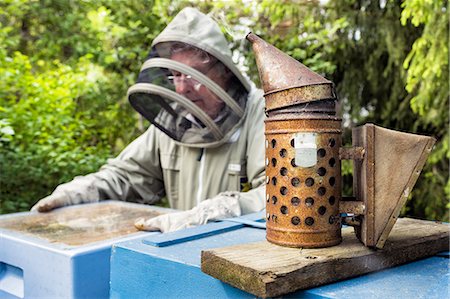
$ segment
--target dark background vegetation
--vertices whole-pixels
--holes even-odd
[[[258,76],[249,44],[243,41],[244,33],[249,29],[335,83],[340,101],[340,108],[344,121],[344,140],[349,146],[351,128],[369,121],[388,128],[435,136],[438,141],[402,214],[408,216],[449,221],[449,138],[448,3],[442,0],[384,1],[355,0],[317,1],[253,1],[105,0],[88,1],[54,0],[29,1],[21,0],[2,0],[0,7],[0,214],[27,210],[39,199],[49,194],[59,184],[79,175],[97,170],[109,157],[113,157],[148,126],[130,107],[126,98],[127,88],[133,84],[153,39],[183,6],[193,6],[212,15],[222,26],[241,68],[257,82]],[[343,170],[346,186],[345,193],[351,193],[351,164],[343,163]]]

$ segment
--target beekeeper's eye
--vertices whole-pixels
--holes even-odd
[[[182,73],[176,71],[172,71],[172,75],[170,76],[168,76],[168,80],[172,83],[176,85],[179,85],[184,83],[189,85],[195,89],[197,92],[203,84],[200,83],[196,80],[190,75],[186,75]]]
[[[181,73],[176,71],[172,71],[172,76],[170,77],[174,78],[177,77],[181,77],[182,74]]]
[[[180,83],[183,81],[187,83],[192,83],[194,84],[199,82],[194,79],[193,79],[191,75],[186,75],[179,72],[175,72],[173,71],[171,76],[168,76],[168,79],[173,83],[179,84]]]

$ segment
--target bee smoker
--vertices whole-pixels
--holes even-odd
[[[265,125],[266,169],[266,204],[267,240],[274,244],[291,247],[316,248],[338,245],[341,241],[341,222],[354,226],[357,237],[367,246],[381,248],[398,216],[435,142],[434,138],[389,130],[369,124],[352,130],[353,147],[343,149],[341,139],[341,119],[335,115],[337,99],[332,82],[315,73],[299,62],[266,42],[251,32],[246,37],[253,45],[262,87],[265,93],[266,115]],[[341,198],[341,159],[350,159],[354,161],[354,191],[357,198]],[[390,169],[391,164],[405,171],[393,174]],[[405,178],[404,173],[411,174]]]

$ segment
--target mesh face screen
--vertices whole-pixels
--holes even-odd
[[[244,86],[222,62],[204,51],[187,44],[181,43],[166,42],[159,44],[153,48],[142,67],[135,85],[131,86],[128,91],[128,98],[131,105],[136,110],[156,127],[172,139],[186,146],[209,147],[217,146],[226,141],[236,129],[244,114],[248,94]]]

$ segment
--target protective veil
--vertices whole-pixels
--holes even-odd
[[[174,19],[154,42],[150,54],[142,67],[136,84],[129,88],[128,97],[131,104],[134,108],[160,130],[181,145],[193,147],[206,148],[219,146],[228,140],[236,131],[242,122],[247,101],[249,85],[229,59],[230,53],[222,53],[211,47],[208,38],[211,39],[211,29],[215,30],[222,36],[217,25],[205,31],[203,22],[193,22],[192,16],[188,13],[181,13]],[[197,33],[197,41],[187,40],[186,35],[180,36],[180,27]],[[204,107],[204,101],[218,103],[213,107]],[[228,49],[225,45],[224,50]]]

